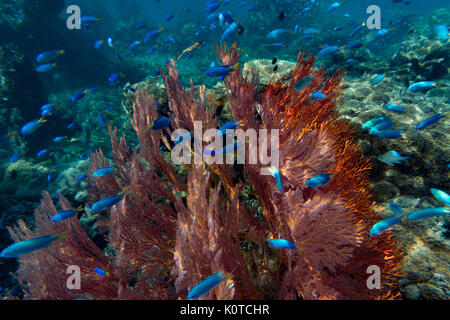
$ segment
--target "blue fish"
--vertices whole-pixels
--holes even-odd
[[[38,120],[35,120],[31,121],[24,125],[21,129],[21,134],[24,135],[29,135],[33,133],[42,126],[42,124],[46,122],[46,120],[42,119]]]
[[[361,25],[359,25],[353,29],[350,34],[350,37],[352,37],[358,33],[358,32],[362,30],[363,26]]]
[[[87,176],[83,174],[81,175],[77,178],[77,182],[81,182],[83,180],[87,178]]]
[[[208,15],[206,19],[206,21],[210,22],[214,20],[219,18],[219,15],[222,13],[212,13]]]
[[[93,212],[97,212],[105,210],[113,206],[122,200],[122,196],[121,194],[118,194],[102,199],[98,201],[92,205],[91,209]]]
[[[383,121],[385,121],[389,119],[386,114],[382,114],[375,117],[366,122],[362,125],[362,129],[365,130],[369,130],[377,124]]]
[[[385,36],[389,33],[389,30],[385,29],[380,29],[370,41],[371,42],[373,42]]]
[[[36,71],[41,73],[50,71],[56,67],[56,64],[44,64],[42,65],[38,65],[40,66],[36,67]]]
[[[111,175],[115,172],[114,171],[111,167],[103,167],[105,168],[101,168],[95,171],[92,176],[95,177],[101,177],[109,175]]]
[[[450,208],[446,207],[435,207],[433,208],[429,208],[417,210],[407,215],[407,219],[410,220],[419,220],[425,218],[436,216],[449,214],[450,212]]]
[[[305,28],[303,32],[308,35],[310,35],[314,34],[319,33],[319,30],[316,28]]]
[[[18,161],[21,157],[22,155],[17,153],[15,154],[14,154],[10,157],[9,162],[13,163]]]
[[[72,210],[67,210],[56,213],[50,220],[53,222],[60,222],[70,218],[76,216],[76,211]]]
[[[88,94],[87,90],[85,91],[75,93],[72,97],[72,102],[77,102],[81,100],[86,94],[87,92]]]
[[[104,116],[103,115],[99,115],[97,118],[99,122],[102,126],[105,126],[107,122]]]
[[[407,88],[408,91],[415,92],[424,92],[436,86],[436,82],[434,81],[421,81],[423,82],[418,82],[411,85]]]
[[[230,12],[223,12],[218,15],[218,16],[220,23],[222,26],[225,25],[229,25],[233,23],[234,21],[234,19],[232,17]]]
[[[238,30],[238,26],[239,27],[237,23],[233,22],[224,32],[221,38],[221,41],[227,40],[227,39],[231,38],[234,33]]]
[[[159,29],[157,29],[150,32],[145,36],[144,41],[146,43],[153,40],[157,38],[158,35],[162,32],[163,32],[164,28],[162,27]]]
[[[187,297],[189,299],[194,299],[198,298],[202,296],[210,290],[218,285],[223,281],[228,279],[232,276],[224,271],[220,271],[206,278],[190,290]]]
[[[104,43],[104,40],[97,40],[99,41],[95,41],[94,46],[95,49],[98,49],[102,47]]]
[[[156,48],[158,46],[154,45],[150,47],[149,48],[147,52],[147,54],[152,54]]]
[[[450,206],[450,195],[443,191],[438,189],[432,188],[430,190],[433,195],[437,200],[442,202],[449,206]]]
[[[374,132],[375,135],[381,138],[389,139],[393,139],[402,137],[402,131],[398,130],[386,130],[382,131],[378,131]]]
[[[273,247],[276,248],[291,249],[289,250],[297,249],[295,242],[283,239],[272,239],[268,240],[269,244]]]
[[[146,25],[145,23],[138,23],[138,25],[137,23],[135,27],[136,29],[137,30],[143,29],[147,26]]]
[[[55,235],[51,234],[22,241],[13,244],[3,250],[0,254],[0,258],[12,258],[19,257],[40,249],[46,248],[54,242],[58,240],[63,238],[66,232]]]
[[[68,126],[67,124],[67,129],[71,129],[77,126],[77,123],[75,122],[71,122]]]
[[[326,44],[325,44],[324,48],[319,51],[318,54],[320,56],[324,56],[333,55],[337,53],[340,49],[339,47],[335,46],[330,46]]]
[[[225,78],[228,74],[239,69],[239,65],[237,62],[237,64],[233,66],[229,65],[215,66],[208,68],[205,72],[205,74],[209,77],[220,77],[221,79]]]
[[[357,49],[362,47],[363,45],[364,47],[364,44],[360,42],[356,42],[354,43],[353,43],[347,46],[347,48],[352,49]]]
[[[314,92],[312,95],[313,98],[320,99],[325,98],[328,96],[320,92]]]
[[[347,1],[345,0],[341,2],[335,2],[331,4],[328,8],[328,11],[331,12],[341,7],[342,7],[342,5]]]
[[[109,273],[100,268],[96,267],[95,266],[94,270],[98,275],[103,276],[109,276]]]
[[[107,40],[108,46],[112,48],[114,48],[114,42],[112,38],[113,37],[108,37]]]
[[[141,41],[135,40],[137,41],[135,41],[129,46],[129,50],[132,52],[133,51],[139,46],[141,45]]]
[[[209,14],[210,14],[216,10],[220,7],[221,3],[220,1],[208,1],[206,7],[206,13]]]
[[[276,179],[277,188],[281,191],[283,190],[283,184],[282,186],[281,176],[279,170],[275,167],[273,166],[269,168],[269,170],[274,178]]]
[[[300,13],[302,13],[302,14],[307,12],[312,9],[310,8],[312,7],[306,7],[302,9]]]
[[[408,157],[402,157],[398,152],[394,151],[389,151],[379,157],[377,158],[381,161],[387,164],[391,165],[401,163],[401,162],[406,160],[410,158]]]
[[[66,138],[62,136],[57,136],[59,137],[55,137],[53,140],[53,142],[60,142],[64,140]]]
[[[167,37],[165,41],[167,43],[175,43],[175,41],[173,37]]]
[[[395,104],[385,104],[383,107],[388,110],[397,113],[405,113],[405,111],[403,107],[399,105]]]
[[[432,125],[437,122],[444,117],[447,118],[449,117],[450,113],[441,113],[434,115],[420,122],[416,127],[416,129],[421,130]]]
[[[171,12],[170,14],[169,14],[165,17],[165,21],[167,22],[171,20],[174,16]]]
[[[314,78],[310,76],[307,76],[301,79],[295,84],[294,89],[295,90],[302,90],[311,84],[314,79]]]
[[[162,116],[154,121],[151,128],[153,129],[151,130],[160,130],[165,128],[169,126],[171,122],[170,119],[164,116]]]
[[[241,126],[242,124],[242,122],[241,121],[237,122],[233,120],[234,121],[230,121],[221,126],[218,130],[217,135],[220,136],[225,134],[227,130],[233,130]]]
[[[401,221],[401,217],[397,217],[395,216],[383,220],[377,223],[370,229],[369,234],[370,236],[377,235],[385,231],[394,225],[400,222]]]
[[[98,22],[102,20],[102,18],[98,18],[93,16],[82,16],[80,20],[81,24],[91,23],[94,22]]]
[[[312,178],[308,179],[305,183],[306,186],[314,188],[317,187],[323,186],[328,183],[331,179],[331,176],[328,174],[320,174],[318,175],[317,175]]]
[[[271,39],[275,39],[279,37],[287,32],[287,29],[281,28],[280,29],[276,29],[270,32],[267,36],[267,38]]]
[[[374,77],[371,82],[372,85],[375,85],[381,82],[382,80],[383,82],[384,76],[385,75],[378,75]]]
[[[375,125],[369,130],[369,134],[375,134],[382,131],[390,128],[395,124],[392,120],[388,119],[379,122]]]
[[[38,158],[41,157],[47,154],[49,151],[48,149],[44,149],[40,151],[36,154],[37,159]]]
[[[54,111],[56,110],[51,106],[47,108],[43,110],[42,109],[41,116],[43,117],[52,116]]]
[[[37,54],[36,61],[39,63],[47,63],[51,61],[64,54],[64,50],[53,50],[45,52],[44,52],[38,55]]]
[[[41,106],[40,110],[42,111],[54,108],[52,104],[46,104],[42,106]]]
[[[112,73],[108,79],[109,83],[113,84],[118,81],[119,77],[120,79],[120,74],[116,73],[113,73],[113,75]]]

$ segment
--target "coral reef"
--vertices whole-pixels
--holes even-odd
[[[91,178],[95,170],[110,165],[101,151],[91,152],[89,203],[122,192],[123,199],[99,218],[98,227],[103,229],[107,245],[102,251],[90,238],[77,219],[51,224],[48,219],[58,211],[48,193],[44,193],[42,203],[35,213],[35,228],[32,232],[23,221],[9,231],[15,241],[43,234],[66,232],[66,237],[48,248],[21,258],[17,277],[25,289],[25,297],[33,299],[72,299],[78,296],[94,299],[164,299],[185,298],[188,291],[202,279],[220,270],[231,272],[234,277],[208,293],[201,299],[296,299],[369,299],[398,297],[396,282],[400,260],[391,235],[385,234],[368,238],[368,229],[378,219],[373,209],[368,187],[368,163],[364,161],[356,144],[352,143],[353,134],[348,121],[339,119],[334,111],[342,91],[342,71],[329,78],[322,69],[313,71],[314,59],[299,54],[297,64],[289,76],[291,81],[270,81],[262,92],[258,90],[259,77],[255,69],[230,74],[225,82],[230,110],[235,120],[243,122],[243,129],[280,129],[280,170],[284,191],[278,191],[272,177],[260,175],[263,164],[246,164],[240,167],[220,164],[193,163],[177,167],[166,159],[169,152],[164,152],[162,142],[169,151],[172,147],[167,136],[170,132],[148,130],[158,116],[155,98],[139,88],[133,110],[132,125],[140,142],[139,147],[130,148],[125,138],[117,139],[117,131],[109,126],[116,172],[101,179]],[[185,128],[193,132],[195,121],[201,121],[205,130],[218,125],[213,94],[205,96],[205,86],[185,91],[180,81],[173,60],[162,75],[167,93],[173,128]],[[83,287],[75,293],[66,288],[66,269],[68,265],[80,265]],[[381,290],[368,290],[366,286],[366,268],[371,265],[378,265],[383,273]],[[298,242],[299,251],[278,251],[268,246],[267,238],[283,238]],[[305,180],[323,172],[333,173],[333,179],[327,186],[316,189],[306,187]],[[230,50],[218,48],[217,53],[222,63],[233,65],[238,62],[240,52],[235,44]],[[294,88],[296,81],[312,74],[315,80],[299,94]],[[100,281],[93,267],[100,267],[109,273],[108,281]],[[328,96],[320,101],[309,98],[319,88]],[[60,196],[59,206],[64,210],[71,208],[66,198]],[[255,208],[241,199],[250,196],[257,200]],[[181,191],[187,191],[186,200],[175,196]],[[194,140],[202,147],[205,142]]]

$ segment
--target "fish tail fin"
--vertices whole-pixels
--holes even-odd
[[[48,121],[48,120],[44,118],[40,118],[42,119],[39,119],[39,123],[44,123]]]
[[[53,236],[53,241],[61,240],[67,237],[67,235],[68,231],[67,231],[60,233]]]
[[[18,133],[18,132],[16,129],[15,131],[8,133],[7,136],[8,137],[16,136]]]
[[[239,69],[239,63],[236,63],[236,64],[232,66],[232,70],[235,71]]]
[[[65,52],[64,48],[63,50],[58,51],[59,56],[60,55],[63,55]]]
[[[277,185],[277,189],[278,187],[279,191],[282,191],[283,189],[282,181],[281,180],[281,176],[278,174],[276,177]]]
[[[227,280],[232,278],[233,276],[233,274],[229,272],[224,272],[221,276],[222,280]]]
[[[164,28],[163,27],[159,27],[161,28],[157,31],[160,33],[164,31]]]
[[[448,118],[446,119],[450,118],[450,111],[443,113],[442,116],[444,118]]]
[[[99,22],[103,20],[103,18],[101,17],[97,18],[96,17],[96,22]]]
[[[125,187],[120,194],[123,196],[130,195],[132,193],[131,186],[132,185],[129,185]]]

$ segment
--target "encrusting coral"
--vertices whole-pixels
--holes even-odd
[[[141,144],[131,151],[125,138],[117,139],[117,130],[109,127],[116,169],[113,175],[94,180],[91,173],[110,164],[99,150],[91,154],[89,203],[126,190],[121,201],[102,215],[98,223],[105,233],[108,247],[102,250],[89,237],[76,218],[53,224],[49,220],[57,211],[48,193],[44,193],[41,206],[35,211],[36,223],[33,232],[19,221],[18,226],[9,229],[13,239],[17,241],[44,234],[66,232],[66,237],[48,248],[21,257],[17,277],[23,286],[26,299],[72,299],[78,297],[94,299],[185,299],[189,291],[203,279],[221,270],[231,273],[232,277],[204,295],[201,299],[368,299],[398,298],[397,280],[401,258],[389,233],[369,237],[368,230],[378,219],[372,208],[373,204],[368,189],[368,164],[363,160],[347,120],[338,120],[334,109],[340,97],[343,71],[327,78],[324,70],[313,71],[314,58],[306,58],[300,52],[296,67],[287,77],[270,82],[262,93],[258,88],[258,75],[254,69],[230,73],[225,80],[228,103],[235,121],[241,121],[243,130],[279,129],[279,168],[284,190],[279,190],[272,176],[261,175],[262,164],[245,164],[241,166],[199,163],[183,164],[184,173],[167,159],[165,148],[171,150],[172,146],[168,138],[173,130],[151,130],[153,121],[159,117],[155,100],[140,88],[134,104],[132,125]],[[162,76],[168,95],[172,128],[183,128],[194,133],[194,122],[201,121],[204,130],[217,127],[216,108],[213,95],[205,96],[205,88],[185,90],[180,82],[175,64],[172,60]],[[66,287],[67,269],[71,264],[81,267],[81,290],[71,290]],[[230,49],[218,47],[217,54],[224,65],[237,65],[240,53],[236,44]],[[367,289],[367,267],[377,265],[381,271],[381,289]],[[272,249],[266,240],[271,238],[280,238],[296,242],[299,250]],[[305,185],[306,180],[322,173],[330,173],[333,179],[325,186],[313,189]],[[242,197],[249,185],[258,201],[261,211],[248,207]],[[297,82],[309,75],[314,80],[301,91],[294,89]],[[60,195],[60,205],[63,210],[71,208],[68,201]],[[311,94],[319,91],[327,96],[323,99],[312,99]],[[103,278],[94,272],[95,266],[109,273]],[[183,191],[187,194],[185,199],[176,195]]]

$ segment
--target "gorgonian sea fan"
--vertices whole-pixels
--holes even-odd
[[[369,237],[368,230],[378,220],[372,209],[367,176],[369,166],[362,158],[347,121],[337,119],[334,109],[340,96],[343,71],[327,78],[324,70],[313,71],[314,58],[306,58],[300,52],[296,66],[288,75],[260,89],[257,70],[231,73],[225,81],[230,109],[235,120],[243,122],[243,129],[279,129],[280,172],[283,182],[283,191],[278,190],[273,177],[260,175],[262,164],[246,164],[240,169],[228,164],[185,163],[182,170],[167,161],[167,155],[161,150],[162,144],[171,149],[167,134],[173,133],[169,127],[166,132],[148,130],[158,117],[156,103],[143,87],[139,89],[134,103],[132,125],[141,143],[131,151],[124,137],[117,139],[117,131],[109,127],[114,161],[118,168],[114,175],[91,180],[90,203],[129,188],[122,201],[100,217],[99,225],[104,227],[108,247],[102,252],[88,236],[76,218],[57,224],[50,223],[49,218],[57,212],[49,195],[45,193],[40,207],[35,212],[36,226],[33,232],[22,221],[9,231],[15,241],[35,236],[66,231],[67,237],[50,247],[20,258],[20,267],[16,276],[25,288],[25,297],[35,299],[72,299],[80,296],[95,299],[167,299],[186,298],[189,290],[208,276],[222,270],[232,273],[233,277],[207,293],[200,299],[294,299],[300,296],[305,299],[381,299],[398,297],[396,286],[400,258],[390,233]],[[201,121],[204,130],[217,127],[216,112],[213,93],[205,97],[205,87],[201,86],[197,95],[192,81],[190,90],[185,90],[180,81],[175,64],[172,60],[162,75],[168,95],[173,127],[194,131],[194,121]],[[68,290],[66,284],[68,265],[79,265],[82,272],[81,290]],[[366,268],[371,265],[379,266],[382,273],[382,289],[368,290]],[[236,43],[231,49],[217,47],[217,53],[223,64],[234,65],[240,60]],[[275,250],[269,247],[267,238],[281,238],[297,242],[300,251]],[[333,180],[324,187],[313,189],[306,186],[304,181],[323,172],[332,173]],[[90,174],[110,164],[100,150],[91,154]],[[243,194],[247,186],[251,186],[262,212],[246,204]],[[300,92],[294,89],[296,82],[309,75],[315,80]],[[110,277],[99,277],[94,270],[97,266],[109,272]],[[328,97],[319,100],[311,99],[311,94],[319,90]],[[62,209],[70,209],[68,201],[60,195]],[[186,200],[175,195],[181,191],[187,192]]]

